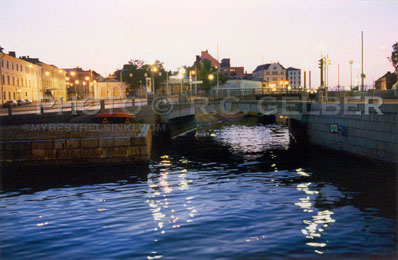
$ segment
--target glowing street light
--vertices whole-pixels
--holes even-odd
[[[88,76],[86,76],[85,79],[87,81],[91,78]]]
[[[49,76],[50,74],[47,70],[45,73],[46,76]]]
[[[179,70],[179,74],[185,75],[186,71],[185,68],[181,67]]]
[[[214,75],[213,74],[209,74],[208,77],[208,79],[212,81],[214,79]]]

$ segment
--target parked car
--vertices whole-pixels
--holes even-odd
[[[3,107],[13,107],[17,106],[17,102],[14,100],[8,100],[10,101],[6,101],[3,105]]]
[[[32,100],[28,99],[25,99],[26,104],[32,104]]]
[[[23,99],[19,99],[21,100],[17,100],[17,105],[26,105],[26,101]]]

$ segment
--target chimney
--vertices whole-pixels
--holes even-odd
[[[15,58],[16,56],[16,52],[14,51],[9,51],[9,55]]]

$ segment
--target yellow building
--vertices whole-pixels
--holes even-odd
[[[15,52],[10,52],[7,54],[0,51],[0,71],[1,103],[4,104],[7,100],[30,99],[35,102],[42,98],[43,94],[42,79],[41,81],[42,73],[42,68],[37,65],[21,59],[17,58]]]
[[[42,78],[41,76],[43,91],[44,99],[53,99],[56,101],[62,99],[62,101],[66,101],[67,96],[66,89],[66,73],[64,70],[60,69],[53,65],[50,65],[40,61],[38,58],[31,58],[28,56],[19,57],[24,60],[40,66],[42,71]]]
[[[106,81],[102,82],[97,82],[94,86],[94,98],[99,100],[106,99],[124,99],[126,98],[126,94],[127,86],[124,82],[117,81],[114,79],[106,79]]]

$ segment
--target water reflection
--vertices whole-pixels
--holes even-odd
[[[395,178],[383,178],[383,174],[371,174],[375,172],[375,167],[352,161],[347,168],[347,156],[343,158],[317,150],[300,150],[290,142],[287,128],[280,126],[259,126],[255,124],[240,125],[233,123],[208,129],[202,129],[196,137],[181,137],[166,146],[155,148],[150,166],[141,172],[142,177],[134,172],[134,167],[124,168],[110,168],[98,172],[105,177],[102,183],[81,182],[79,187],[66,178],[61,186],[48,186],[39,191],[31,192],[18,189],[14,192],[3,191],[0,206],[2,218],[0,222],[1,248],[8,258],[45,258],[51,255],[68,259],[78,255],[83,258],[168,259],[233,259],[294,258],[340,257],[349,254],[390,255],[396,248],[396,215],[394,208]],[[383,173],[383,168],[377,168],[378,173]]]
[[[299,201],[294,204],[301,208],[303,212],[310,213],[317,211],[316,215],[312,215],[312,218],[308,219],[304,219],[303,222],[306,226],[305,228],[300,231],[304,234],[307,240],[306,245],[310,247],[315,247],[314,252],[319,254],[323,254],[325,249],[323,248],[327,246],[327,241],[321,239],[321,233],[327,228],[329,223],[336,222],[331,216],[335,213],[329,210],[319,210],[315,208],[313,202],[315,198],[319,193],[319,190],[311,189],[311,182],[307,183],[296,184],[297,190],[305,193],[305,197],[299,198]],[[301,176],[310,176],[306,173],[300,168],[295,171]]]

